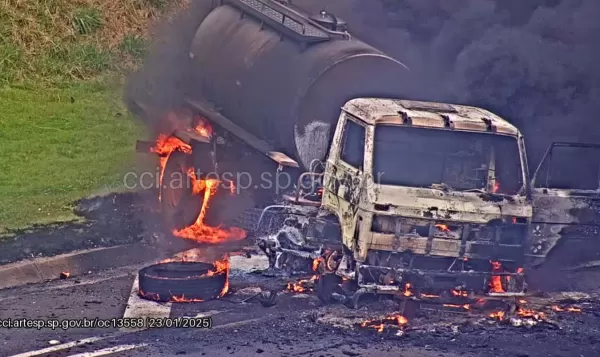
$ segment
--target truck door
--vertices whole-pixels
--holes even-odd
[[[350,248],[354,234],[356,214],[362,189],[365,151],[366,128],[358,122],[351,119],[346,114],[340,123],[332,144],[324,178],[324,191],[322,204],[326,208],[337,214],[341,224],[344,243]]]
[[[532,193],[533,213],[528,257],[530,265],[534,266],[543,263],[553,266],[573,266],[600,259],[600,144],[553,143],[546,152],[532,179]]]

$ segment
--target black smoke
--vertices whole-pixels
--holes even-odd
[[[388,0],[320,1],[306,0],[314,7],[324,6],[347,20],[356,35],[402,61],[410,67],[413,76],[408,94],[416,99],[447,101],[484,107],[504,117],[515,124],[524,132],[530,155],[530,165],[535,166],[546,147],[553,141],[571,141],[600,142],[600,66],[600,1],[594,0]]]
[[[157,124],[167,111],[182,107],[184,95],[189,89],[190,84],[188,81],[190,70],[188,66],[189,60],[189,48],[197,29],[212,8],[214,0],[192,0],[189,6],[170,15],[153,24],[151,31],[152,42],[148,53],[140,69],[136,72],[130,74],[126,81],[124,100],[130,111],[151,124]],[[144,112],[138,104],[151,105],[153,110]]]
[[[314,12],[325,8],[348,21],[351,30],[356,36],[404,62],[411,68],[412,79],[406,83],[406,95],[414,99],[443,101],[480,106],[495,112],[517,125],[525,133],[530,156],[530,165],[535,166],[546,146],[556,140],[600,142],[600,123],[596,117],[600,109],[600,1],[596,0],[291,0],[293,4]],[[195,0],[190,8],[157,26],[157,39],[141,72],[129,78],[126,99],[131,109],[131,98],[150,98],[155,105],[166,108],[178,105],[186,88],[188,47],[197,27],[210,8],[211,0]]]

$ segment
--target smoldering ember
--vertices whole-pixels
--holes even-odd
[[[344,356],[600,356],[600,140],[595,119],[600,71],[594,64],[600,4],[591,0],[505,2],[497,0],[419,1],[258,0],[196,0],[155,25],[152,44],[141,67],[128,75],[123,99],[129,111],[148,131],[133,144],[142,169],[130,170],[127,180],[148,172],[150,187],[79,200],[76,209],[89,223],[61,228],[99,236],[126,232],[139,238],[135,244],[90,250],[79,262],[77,254],[33,263],[32,269],[42,278],[28,286],[9,280],[0,292],[0,323],[12,336],[3,341],[6,356],[268,355]],[[17,317],[35,320],[35,330],[6,329]],[[13,265],[11,275],[30,268]]]

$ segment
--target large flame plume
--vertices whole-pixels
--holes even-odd
[[[193,195],[197,196],[203,202],[201,211],[193,224],[180,230],[173,230],[172,232],[175,236],[203,243],[218,243],[226,241],[239,240],[246,238],[246,232],[239,228],[234,227],[230,228],[212,227],[205,224],[204,220],[211,201],[222,181],[214,179],[199,179],[196,175],[196,169],[193,167],[187,167],[187,175],[191,182]],[[192,147],[178,138],[162,134],[157,137],[156,144],[151,150],[159,155],[160,174],[159,179],[160,187],[163,187],[164,171],[169,158],[173,152],[178,151],[188,154],[192,154]],[[212,135],[212,130],[206,121],[201,121],[192,131],[203,136],[208,136]],[[233,192],[234,186],[231,182],[229,186]]]

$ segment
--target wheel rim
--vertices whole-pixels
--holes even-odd
[[[192,225],[196,220],[200,214],[203,204],[204,190],[194,196],[192,186],[192,179],[187,175],[188,167],[188,158],[183,152],[173,152],[167,161],[163,175],[163,181],[161,184],[161,196],[163,216],[169,228],[176,229],[181,229]],[[180,177],[185,179],[179,179]]]

